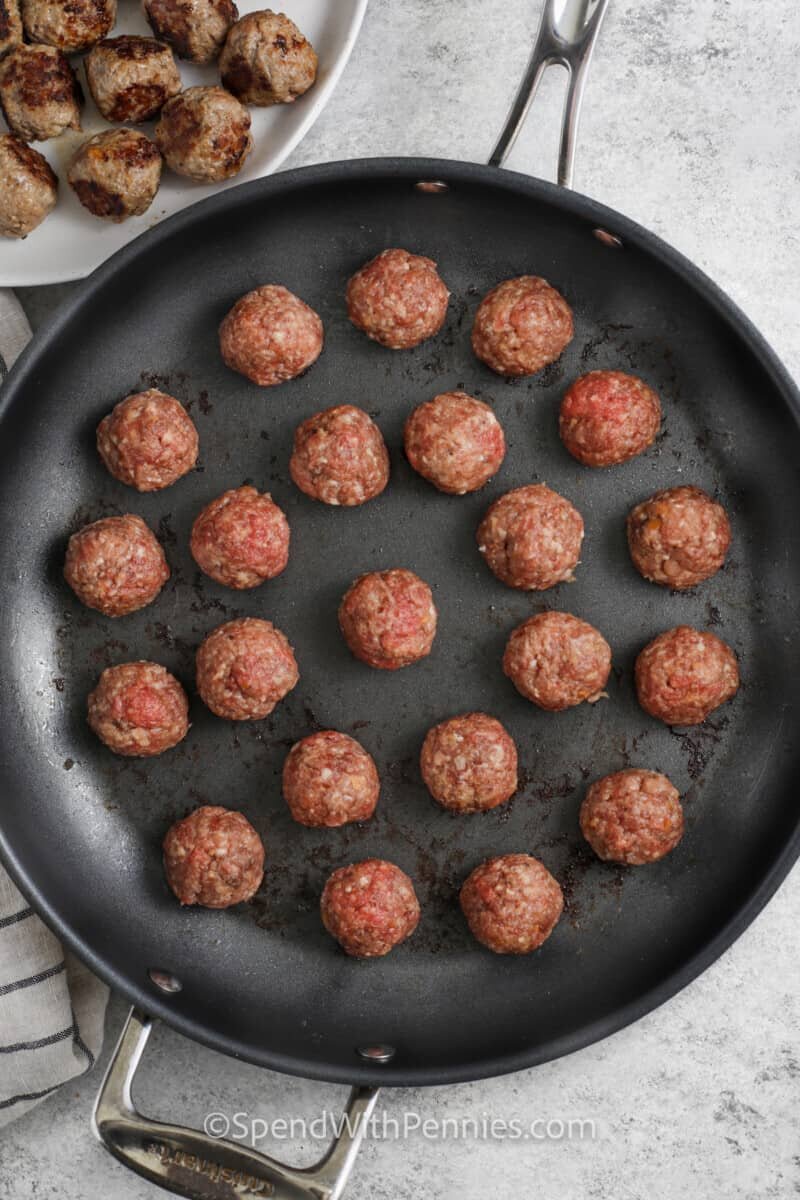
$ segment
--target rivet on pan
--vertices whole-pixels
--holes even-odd
[[[594,228],[592,231],[594,237],[603,244],[611,248],[618,249],[623,248],[623,242],[618,236],[602,228]]]
[[[378,1044],[369,1046],[356,1048],[359,1056],[369,1061],[384,1064],[390,1062],[395,1055],[396,1051],[394,1047],[387,1045]]]
[[[415,188],[419,191],[431,194],[439,194],[449,191],[449,186],[446,182],[439,180],[432,180],[430,181],[419,181],[415,184]]]
[[[175,976],[168,972],[160,969],[153,968],[149,968],[147,973],[152,983],[162,991],[169,994],[179,993],[182,989],[182,984]]]

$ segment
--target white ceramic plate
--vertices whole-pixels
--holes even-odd
[[[66,168],[77,146],[88,136],[110,127],[97,112],[86,85],[82,62],[73,60],[86,96],[81,133],[70,133],[34,146],[44,153],[60,178],[58,205],[42,225],[29,236],[18,241],[0,238],[0,286],[40,285],[82,278],[127,242],[169,215],[224,188],[261,177],[275,170],[303,137],[326,104],[352,51],[369,0],[291,0],[270,5],[269,0],[237,0],[240,14],[268,7],[285,10],[315,47],[319,57],[319,74],[313,89],[290,105],[251,109],[254,147],[240,175],[222,184],[197,185],[165,169],[159,191],[148,213],[117,225],[91,216],[79,203],[65,181]],[[111,36],[121,33],[152,34],[136,0],[121,0],[117,23]],[[216,65],[201,68],[177,59],[184,85],[219,83]],[[151,134],[154,122],[139,127]]]

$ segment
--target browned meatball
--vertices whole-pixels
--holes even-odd
[[[560,408],[559,431],[565,447],[574,458],[589,467],[606,467],[624,462],[641,453],[653,443],[659,431],[661,420],[661,405],[658,395],[639,378],[619,371],[597,370],[582,376],[572,384],[565,394]]]
[[[247,105],[260,106],[289,103],[305,93],[315,83],[318,60],[313,47],[291,20],[282,13],[265,10],[246,14],[231,28],[220,57],[219,66],[223,85]]]
[[[82,95],[74,71],[61,51],[46,45],[20,45],[11,50],[0,62],[0,108],[11,131],[27,142],[55,138],[68,129],[79,130]]]
[[[380,344],[391,349],[402,349],[414,347],[438,332],[445,320],[450,293],[437,271],[435,261],[397,248],[385,250],[362,267],[349,281],[346,295],[348,314],[354,325]]]
[[[362,661],[375,668],[393,670],[407,666],[427,656],[430,652],[436,632],[437,614],[431,591],[427,584],[411,571],[401,568],[362,575],[353,583],[341,602],[338,616],[341,630],[351,652]]]
[[[715,574],[723,565],[731,540],[731,528],[724,508],[698,487],[680,486],[658,492],[632,510],[627,519],[627,536],[632,562],[643,577],[660,585],[676,589],[691,588]]]
[[[23,40],[23,28],[18,0],[0,0],[0,58],[15,46],[21,44]]]
[[[635,682],[639,702],[646,712],[670,725],[681,726],[700,724],[717,708],[735,695],[739,686],[739,672],[736,656],[731,648],[715,634],[685,626],[680,626],[660,634],[639,653],[635,666]]]
[[[419,921],[420,909],[412,882],[404,872],[392,863],[379,859],[368,859],[339,869],[330,876],[321,896],[321,915],[324,926],[350,956],[368,958],[384,956],[413,933]]]
[[[58,180],[44,157],[14,134],[0,135],[0,235],[10,238],[23,238],[39,226],[56,204]]]
[[[289,465],[291,478],[303,492],[315,499],[334,506],[357,506],[375,497],[383,491],[389,480],[389,456],[382,434],[366,412],[352,405],[341,405],[316,414],[302,423],[295,432],[293,450]]]
[[[472,348],[477,357],[498,374],[508,376],[521,376],[535,374],[560,356],[573,337],[573,314],[566,300],[544,279],[534,276],[522,276],[501,282],[485,296],[477,310],[472,332]]]
[[[611,650],[605,639],[593,626],[568,613],[550,611],[539,614],[523,622],[510,635],[503,658],[503,670],[523,696],[545,710],[560,711],[587,701],[592,703],[605,695],[604,691],[611,669]]]
[[[192,555],[202,571],[221,584],[238,589],[253,588],[278,575],[285,569],[289,557],[290,529],[285,515],[268,493],[261,494],[253,486],[243,486],[224,493],[209,503],[200,513],[192,526],[190,546]]]
[[[162,163],[159,150],[145,134],[139,131],[121,128],[102,132],[85,141],[73,157],[66,177],[81,204],[95,216],[118,223],[143,214],[150,206],[159,187]]]
[[[635,866],[657,861],[674,849],[681,839],[684,829],[684,818],[678,791],[666,776],[650,770],[627,769],[597,780],[588,789],[580,811],[580,829],[597,855],[604,860]]]
[[[250,899],[260,887],[264,871],[264,847],[257,833],[248,820],[239,812],[216,806],[202,806],[171,826],[165,837],[163,845],[163,865],[168,884],[182,905],[199,905],[214,909],[222,909]]]
[[[162,548],[152,532],[141,518],[132,514],[103,518],[83,527],[69,539],[64,569],[65,579],[83,604],[110,617],[126,615],[152,603],[171,574]]]
[[[226,365],[262,387],[274,386],[300,375],[316,361],[323,348],[324,334],[321,319],[306,303],[282,286],[269,284],[254,289],[240,298],[222,321],[219,330],[220,350]]]
[[[181,78],[171,50],[166,43],[142,36],[124,35],[104,40],[93,47],[85,61],[86,76],[90,91],[101,114],[109,121],[127,123],[139,123],[155,117],[169,98],[181,91]]]
[[[473,712],[447,720],[433,727],[427,734],[421,750],[420,765],[424,783],[435,800],[445,808],[455,812],[468,813],[492,809],[508,800],[517,789],[518,779],[517,773],[518,761],[515,743],[499,721],[483,713]]]
[[[579,560],[584,531],[582,516],[568,501],[542,483],[518,488],[503,495],[490,506],[477,530],[478,548],[493,573],[503,582],[512,587],[528,590],[545,590],[559,583],[573,580],[573,571]]]
[[[198,435],[195,425],[184,408],[175,398],[156,389],[149,389],[123,399],[99,424],[97,430],[97,449],[106,467],[115,478],[141,492],[149,492],[167,488],[195,467],[198,453]]]
[[[284,763],[282,781],[283,793],[294,821],[312,827],[337,827],[348,823],[365,821],[374,813],[381,788],[374,760],[358,742],[344,734],[334,731],[321,731],[303,739],[292,747]]]
[[[208,635],[198,649],[196,659],[196,681],[198,692],[205,703],[216,715],[229,720],[248,720],[265,718],[298,682],[299,672],[292,648],[284,634],[268,621],[255,618],[243,618],[224,623]]]
[[[407,458],[414,470],[447,494],[462,495],[479,489],[496,473],[503,461],[506,449],[503,431],[490,406],[460,391],[441,393],[414,409],[404,425],[404,445]]]
[[[238,9],[232,0],[144,0],[145,15],[154,32],[171,46],[178,57],[200,64],[211,63],[218,57],[229,30],[238,17]]]
[[[22,0],[22,17],[26,35],[31,42],[49,44],[69,55],[88,48],[110,33],[116,19],[117,0]]]
[[[179,681],[161,665],[144,660],[112,666],[103,671],[97,685],[88,698],[88,723],[100,740],[116,754],[128,757],[149,757],[158,755],[178,744],[186,735],[189,729],[187,696]]]
[[[551,934],[563,911],[563,894],[559,884],[541,862],[527,854],[511,854],[488,859],[473,871],[462,886],[460,897],[461,907],[473,936],[491,951],[500,954],[527,954],[537,949]]]
[[[240,171],[252,148],[250,112],[224,88],[213,86],[194,86],[173,97],[164,105],[154,134],[156,142],[168,166],[178,174],[199,182],[216,182],[233,177]]]

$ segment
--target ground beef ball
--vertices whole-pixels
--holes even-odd
[[[380,789],[378,773],[373,759],[359,743],[347,735],[334,731],[321,731],[303,739],[292,747],[283,767],[283,793],[294,820],[309,827],[337,827],[348,823],[367,820],[375,811]]]
[[[203,572],[223,585],[241,590],[255,587],[280,574],[287,566],[291,533],[285,515],[268,493],[261,494],[253,486],[243,486],[224,493],[206,505],[195,520],[192,528],[190,546],[193,557]]]
[[[115,24],[117,9],[117,0],[22,0],[22,17],[26,35],[31,42],[48,44],[70,54],[87,49],[106,36]]]
[[[314,49],[295,24],[283,14],[266,10],[246,14],[231,28],[220,57],[219,67],[223,85],[244,103],[257,106],[289,103],[305,93],[315,83],[318,60]]]
[[[138,515],[127,515],[103,518],[83,527],[69,539],[64,568],[65,579],[83,604],[110,617],[126,615],[152,603],[171,574],[163,550],[150,529]]]
[[[701,489],[693,486],[680,486],[658,492],[632,510],[627,519],[628,543],[633,564],[643,577],[658,584],[675,589],[691,588],[715,574],[723,565],[731,540],[731,528],[724,508]]]
[[[548,611],[527,619],[512,632],[507,643],[503,659],[503,670],[523,697],[548,711],[561,711],[587,701],[592,703],[604,696],[611,667],[611,649],[603,636],[590,624],[568,613]]]
[[[434,260],[399,249],[387,249],[363,266],[349,281],[346,295],[348,314],[354,325],[380,344],[391,349],[411,348],[437,333],[445,321],[449,297],[448,289],[438,274]]]
[[[511,854],[488,859],[472,872],[461,888],[460,903],[470,929],[475,938],[493,952],[500,954],[527,954],[537,949],[549,937],[563,911],[563,895],[560,885],[540,861],[526,854]]]
[[[155,117],[169,98],[179,93],[181,89],[180,75],[171,50],[166,43],[142,36],[124,35],[99,42],[90,52],[85,61],[86,76],[90,91],[101,114],[110,122],[139,123]]]
[[[78,149],[68,169],[67,179],[81,204],[96,217],[120,223],[131,217],[142,215],[150,206],[159,187],[162,164],[160,151],[145,134],[139,131],[120,128],[105,131],[92,137]]]
[[[503,431],[490,406],[458,390],[441,394],[415,408],[405,423],[404,442],[406,455],[413,469],[443,492],[455,495],[462,495],[479,489],[496,473],[503,461],[506,449]]]
[[[588,790],[580,811],[580,829],[597,855],[604,860],[635,866],[657,861],[674,849],[683,836],[684,820],[679,793],[666,776],[651,770],[627,769],[607,776],[594,782]]]
[[[544,279],[534,276],[522,276],[501,282],[485,296],[477,310],[472,332],[472,348],[477,357],[494,371],[504,376],[521,376],[535,374],[560,356],[573,337],[573,314],[566,300]]]
[[[20,45],[9,52],[0,62],[0,108],[11,131],[27,142],[45,140],[56,137],[68,129],[80,130],[80,107],[82,96],[75,74],[65,56],[58,49],[43,45]]]
[[[283,286],[267,284],[253,290],[240,298],[222,321],[219,329],[220,349],[226,365],[262,387],[274,386],[300,375],[314,363],[322,351],[324,338],[323,325],[318,315],[304,302]]]
[[[646,712],[670,725],[683,726],[701,724],[711,712],[734,696],[739,688],[739,673],[737,659],[732,649],[715,634],[685,626],[681,626],[660,634],[639,653],[635,666],[635,682],[639,702]]]
[[[260,887],[264,871],[264,847],[256,831],[242,813],[215,806],[202,806],[171,826],[165,837],[163,845],[163,863],[167,882],[182,905],[199,905],[215,909],[222,909],[250,899]]]
[[[115,478],[141,492],[151,492],[168,487],[194,468],[197,459],[199,442],[196,427],[185,409],[175,398],[156,389],[149,389],[123,399],[100,423],[97,429],[97,449],[106,467]]]
[[[508,800],[516,790],[518,784],[516,744],[499,721],[483,713],[473,712],[444,721],[429,730],[422,746],[420,764],[423,781],[434,799],[445,808],[455,812],[468,813],[492,809]]]
[[[194,86],[173,97],[164,105],[154,134],[156,142],[167,164],[174,172],[198,182],[218,182],[235,176],[241,169],[252,148],[251,119],[248,110],[226,90],[217,86]]]
[[[145,757],[156,756],[178,744],[186,735],[189,729],[187,696],[179,681],[161,665],[144,660],[112,666],[103,671],[96,687],[88,699],[88,723],[100,740],[116,754],[129,757]]]
[[[21,44],[23,40],[23,29],[18,0],[0,0],[0,58],[15,46]]]
[[[584,375],[574,382],[564,395],[560,409],[559,432],[565,447],[574,458],[589,467],[606,467],[624,462],[641,453],[653,443],[659,431],[661,420],[661,405],[658,395],[640,379],[619,371],[597,370]]]
[[[436,632],[437,614],[430,587],[410,570],[400,568],[362,575],[353,583],[341,602],[338,615],[341,630],[351,652],[362,661],[375,668],[393,670],[409,665],[427,656],[430,652]]]
[[[145,15],[154,32],[171,46],[178,57],[200,64],[210,64],[218,57],[230,28],[238,17],[238,10],[232,0],[144,0]]]
[[[490,506],[477,530],[478,547],[492,572],[503,582],[512,587],[527,590],[545,590],[559,583],[573,580],[573,570],[579,560],[584,530],[583,518],[570,502],[543,484],[522,486],[504,494]]]
[[[23,238],[39,226],[56,204],[58,180],[44,157],[14,134],[0,135],[0,236],[11,238]]]
[[[268,621],[255,618],[243,618],[224,623],[208,635],[198,650],[196,660],[196,681],[198,692],[205,703],[216,715],[229,720],[261,719],[270,714],[280,700],[294,688],[300,676],[292,648],[284,634]]]
[[[293,451],[289,465],[291,477],[300,490],[315,499],[334,506],[354,506],[362,504],[380,494],[387,485],[389,477],[389,456],[382,434],[366,412],[352,405],[341,405],[318,413],[302,423],[295,432]]]
[[[354,957],[367,958],[384,956],[413,933],[420,919],[420,908],[411,879],[395,864],[379,859],[368,859],[336,870],[328,879],[321,897],[321,915],[324,926],[348,954]]]

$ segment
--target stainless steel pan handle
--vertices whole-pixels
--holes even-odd
[[[560,65],[568,71],[569,79],[562,120],[557,180],[561,186],[572,187],[576,138],[580,109],[589,65],[596,39],[610,0],[546,0],[537,37],[529,63],[501,134],[489,160],[490,165],[501,166],[509,153],[524,122],[545,71],[552,65]]]
[[[93,1116],[95,1131],[109,1151],[122,1163],[151,1182],[191,1200],[239,1200],[243,1197],[274,1197],[278,1200],[338,1200],[346,1184],[379,1093],[377,1088],[355,1088],[351,1091],[337,1136],[322,1159],[309,1168],[294,1169],[245,1146],[212,1137],[207,1133],[147,1118],[137,1111],[130,1091],[152,1027],[152,1021],[135,1007],[130,1013],[100,1090]]]

